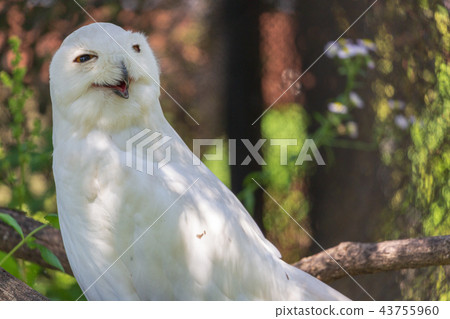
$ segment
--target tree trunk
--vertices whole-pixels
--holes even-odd
[[[262,113],[263,101],[262,97],[261,82],[260,42],[259,19],[262,5],[260,0],[247,1],[235,0],[224,0],[219,8],[221,15],[221,24],[224,31],[225,61],[225,79],[226,131],[229,139],[236,139],[236,165],[231,165],[231,190],[236,194],[242,191],[244,179],[251,173],[261,171],[261,167],[253,160],[247,165],[240,165],[249,153],[240,139],[249,139],[253,145],[261,138],[259,122],[252,125],[253,121]],[[258,189],[255,193],[255,207],[249,209],[259,227],[264,231],[262,210],[263,206],[262,191]]]
[[[304,258],[293,265],[305,271],[323,281],[328,283],[347,276],[347,274],[354,275],[367,274],[409,268],[417,268],[435,265],[450,265],[450,236],[438,236],[432,237],[387,241],[378,243],[366,243],[344,242],[335,247],[331,248],[309,257]]]
[[[13,276],[0,267],[0,301],[44,301],[49,300],[40,294],[36,291],[29,287],[24,283]]]

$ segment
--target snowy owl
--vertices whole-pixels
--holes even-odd
[[[203,164],[193,165],[193,154],[163,116],[159,101],[159,67],[144,35],[128,31],[109,23],[95,23],[80,28],[67,37],[53,57],[50,68],[50,87],[53,110],[53,168],[56,185],[58,210],[64,244],[74,275],[88,300],[348,300],[343,295],[310,275],[282,261],[279,252],[264,236],[235,195]],[[127,140],[146,129],[170,137],[171,161],[151,175],[127,166]],[[166,151],[157,149],[153,159],[164,158]]]

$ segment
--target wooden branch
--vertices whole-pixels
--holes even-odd
[[[45,227],[34,235],[36,242],[43,245],[52,251],[59,259],[66,273],[73,275],[64,248],[60,231],[52,227]],[[21,241],[21,237],[9,226],[1,222],[0,223],[0,251],[8,252],[12,249]],[[7,208],[0,208],[0,212],[8,214],[15,218],[21,227],[25,236],[33,230],[42,225],[41,223],[26,216],[23,212]],[[54,267],[46,263],[42,258],[38,249],[30,249],[24,244],[20,249],[15,252],[14,256],[18,258],[33,262],[37,264],[48,268],[55,269]]]
[[[304,258],[294,264],[294,266],[307,272],[321,280],[328,283],[347,275],[342,268],[344,268],[350,275],[367,274],[409,268],[417,268],[435,265],[450,265],[450,236],[438,236],[432,237],[388,241],[377,243],[369,243],[343,242],[337,246],[312,256]],[[333,261],[330,257],[331,255],[337,262]],[[337,263],[343,267],[341,268]]]
[[[48,299],[36,291],[29,287],[24,283],[13,276],[0,267],[0,301],[44,301],[48,300]]]

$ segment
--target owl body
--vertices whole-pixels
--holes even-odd
[[[194,165],[197,159],[165,119],[159,103],[159,70],[154,56],[143,35],[126,31],[112,24],[102,23],[88,25],[76,31],[65,40],[53,59],[50,69],[50,79],[54,127],[53,136],[54,150],[53,167],[56,185],[58,210],[64,244],[74,275],[88,300],[347,300],[344,296],[313,277],[283,262],[277,249],[266,239],[243,206],[228,188],[203,164]],[[156,149],[153,155],[154,163],[150,163],[147,154],[130,153],[126,141],[146,129],[170,138],[166,146]],[[126,161],[132,154],[135,161],[140,160],[156,167],[151,174],[138,170]],[[161,168],[157,165],[166,155],[166,147],[170,148],[170,161]]]

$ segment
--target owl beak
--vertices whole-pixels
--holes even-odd
[[[122,77],[118,82],[116,79],[115,83],[119,82],[117,83],[119,84],[106,84],[106,85],[93,84],[94,87],[102,87],[112,89],[113,92],[119,96],[125,99],[129,99],[129,94],[128,90],[130,82],[130,78],[129,77],[128,72],[123,62],[122,61],[121,66]]]
[[[121,64],[122,75],[122,79],[119,84],[114,86],[110,86],[114,93],[123,98],[127,99],[129,98],[129,94],[128,90],[129,86],[129,79],[128,72],[123,62]]]
[[[118,84],[120,85],[110,86],[110,87],[113,91],[116,94],[121,97],[125,99],[127,99],[129,98],[129,94],[128,90],[129,86],[129,81],[128,79],[124,79]]]

